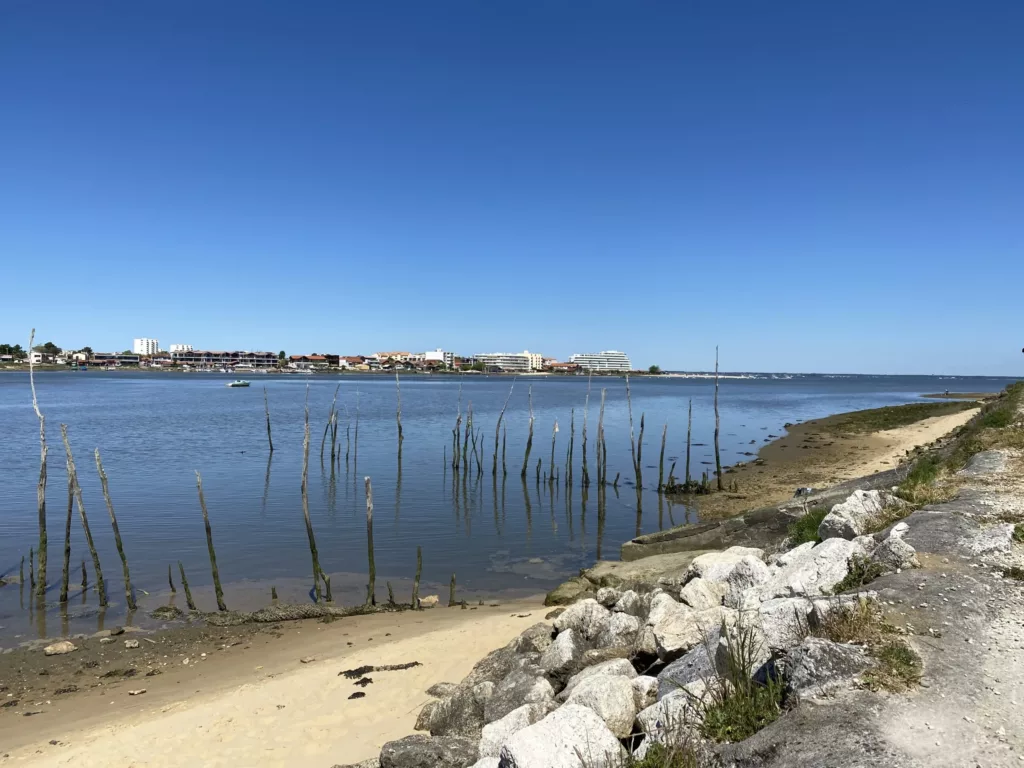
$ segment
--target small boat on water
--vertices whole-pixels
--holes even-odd
[[[229,382],[226,386],[230,388],[241,387],[250,387],[250,382],[246,380],[237,380],[232,382]]]

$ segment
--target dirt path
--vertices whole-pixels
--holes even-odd
[[[52,696],[49,702],[22,701],[19,706],[0,709],[0,741],[6,753],[0,761],[2,765],[49,766],[326,766],[374,757],[384,742],[410,734],[419,709],[428,698],[424,691],[436,682],[461,680],[477,660],[544,617],[537,600],[466,610],[440,608],[423,612],[360,617],[329,623],[297,622],[279,627],[279,640],[256,638],[249,644],[195,653],[185,665],[180,653],[165,657],[163,674],[146,678],[143,674],[71,696]],[[422,665],[406,670],[367,673],[373,682],[361,688],[339,672],[358,667],[414,662]],[[79,681],[97,680],[98,667],[79,675]],[[147,689],[145,694],[130,697],[129,690]],[[43,713],[27,719],[24,713],[39,709]]]

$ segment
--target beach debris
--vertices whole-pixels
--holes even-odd
[[[360,692],[355,692],[351,694],[348,698],[349,699],[357,699],[365,697],[367,695],[363,692],[359,691]]]
[[[147,692],[147,689],[143,689],[129,690],[129,696],[136,696],[144,694]]]
[[[135,639],[124,640],[124,645],[126,649],[139,649],[140,645],[139,641]]]
[[[419,607],[424,609],[428,608],[432,608],[438,605],[440,599],[438,595],[428,595],[419,599]]]
[[[45,647],[43,652],[47,656],[62,655],[79,650],[72,642],[64,640],[54,643]]]
[[[150,614],[152,618],[160,620],[174,620],[180,618],[184,615],[183,611],[175,606],[168,605],[166,606],[161,606],[153,610]]]
[[[159,669],[155,669],[155,668],[148,671],[145,676],[147,677],[151,677],[156,676],[162,674],[162,671]]]
[[[54,695],[60,695],[78,692],[79,688],[75,685],[71,684],[57,689],[54,691]]]
[[[342,671],[337,674],[350,679],[363,678],[367,673],[390,671],[401,671],[416,667],[421,666],[421,663],[417,661],[407,663],[388,665],[381,665],[377,666],[367,665],[352,669]]]
[[[313,656],[307,656],[300,659],[300,663],[305,664],[311,663],[315,661],[317,657]]]
[[[110,644],[114,642],[114,639],[110,637],[103,637],[99,639],[100,644]]]
[[[118,636],[124,634],[125,630],[122,626],[116,626],[109,630],[111,636]]]
[[[355,682],[354,685],[365,688],[368,685],[373,683],[373,679],[368,677],[363,677]]]

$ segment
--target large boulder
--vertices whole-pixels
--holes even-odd
[[[567,699],[567,704],[574,704],[587,707],[597,713],[616,737],[624,738],[630,734],[637,711],[631,680],[622,676],[608,675],[599,675],[588,678],[577,685]]]
[[[646,613],[648,606],[640,595],[631,589],[623,592],[618,600],[612,608],[612,612],[623,613],[639,617]]]
[[[808,617],[810,627],[817,629],[822,628],[832,616],[838,613],[859,610],[868,603],[877,601],[877,591],[863,591],[858,593],[816,597],[810,599],[812,608]]]
[[[615,768],[625,759],[625,750],[601,718],[592,709],[574,704],[566,704],[540,721],[513,734],[501,749],[500,764],[503,768]]]
[[[585,596],[593,595],[596,589],[595,585],[582,576],[577,576],[560,585],[547,594],[544,605],[549,606],[567,605]]]
[[[667,665],[657,676],[659,682],[658,693],[658,701],[676,693],[692,683],[709,679],[717,674],[714,658],[721,632],[721,624],[709,628],[701,641],[681,657]]]
[[[492,681],[485,681],[472,684],[465,681],[454,688],[454,692],[439,699],[427,702],[419,713],[415,726],[416,730],[427,731],[434,736],[461,735],[476,736],[485,723],[485,704],[492,695],[496,686]]]
[[[618,602],[622,595],[621,591],[612,587],[601,587],[596,594],[596,599],[599,604],[610,609]]]
[[[891,535],[875,548],[871,556],[871,560],[883,566],[886,570],[893,571],[911,567],[918,568],[922,565],[916,555],[916,550],[899,536]]]
[[[638,676],[630,680],[633,689],[634,703],[638,712],[656,703],[658,694],[659,685],[659,681],[656,677],[646,676]]]
[[[679,743],[691,729],[699,725],[702,708],[701,703],[709,694],[709,685],[716,685],[713,681],[698,680],[688,684],[659,699],[657,703],[639,712],[636,719],[636,725],[641,732],[647,735],[649,741],[664,743]]]
[[[734,546],[723,551],[717,552],[710,552],[700,555],[693,560],[688,569],[687,578],[688,582],[694,578],[702,578],[708,581],[723,582],[727,580],[736,564],[745,558],[749,557],[764,562],[764,551],[760,549]]]
[[[517,653],[527,653],[531,652],[542,653],[552,645],[554,634],[552,626],[544,622],[540,622],[523,631],[515,642],[515,649]]]
[[[612,614],[594,599],[586,599],[575,603],[568,607],[565,612],[555,619],[554,626],[560,632],[570,629],[574,630],[585,640],[593,640],[607,628]]]
[[[865,650],[858,646],[836,643],[821,638],[807,637],[789,656],[786,666],[788,685],[791,693],[800,699],[826,694],[863,672],[870,666],[870,660]]]
[[[414,735],[399,740],[386,743],[380,752],[380,768],[468,768],[478,760],[478,749],[476,739],[462,736],[431,737],[420,735]]]
[[[831,538],[842,538],[851,540],[864,534],[879,517],[883,511],[884,503],[878,490],[856,490],[844,501],[834,506],[821,522],[818,529],[818,536],[823,540]]]
[[[775,560],[774,564],[780,568],[787,566],[800,557],[815,546],[816,542],[810,541],[799,545],[792,549],[779,555]]]
[[[494,687],[493,693],[484,703],[484,721],[490,723],[502,718],[524,704],[533,703],[543,703],[553,700],[555,691],[541,668],[525,663],[521,668],[512,672]]]
[[[553,642],[542,654],[538,663],[540,668],[545,672],[553,676],[562,676],[571,673],[578,665],[587,647],[576,629],[569,628],[560,632]]]
[[[502,746],[513,734],[541,720],[557,707],[553,701],[543,701],[534,703],[525,704],[497,720],[484,726],[482,732],[479,747],[479,753],[481,757],[498,757]]]
[[[631,647],[635,644],[642,625],[641,621],[637,617],[623,613],[612,613],[607,626],[597,637],[595,641],[598,648],[606,648],[620,646]]]
[[[768,648],[774,652],[783,651],[796,645],[806,636],[810,623],[809,617],[813,609],[813,601],[802,597],[794,598],[774,598],[760,603],[758,610],[761,628]]]
[[[647,624],[653,631],[657,654],[662,661],[670,661],[678,658],[700,643],[706,636],[709,631],[723,622],[735,623],[737,612],[728,608],[718,607],[697,611],[674,601],[666,593],[655,596]]]
[[[711,581],[699,577],[691,580],[683,587],[680,593],[680,600],[685,604],[695,610],[704,610],[722,605],[724,598],[729,592],[729,585],[723,582]]]
[[[725,582],[728,590],[724,598],[724,604],[729,607],[740,608],[744,601],[744,595],[754,588],[770,580],[775,572],[761,560],[751,556],[746,556],[741,559],[730,572]]]
[[[735,680],[737,676],[764,681],[771,668],[772,654],[764,635],[759,626],[755,624],[745,625],[738,624],[724,629],[719,635],[718,645],[715,649],[715,664],[718,680]]]
[[[854,542],[839,538],[832,538],[824,541],[796,558],[788,565],[778,569],[770,580],[758,588],[762,601],[774,598],[819,595],[830,592],[832,588],[846,577],[849,572],[849,561],[855,555],[864,556],[864,550]]]
[[[631,663],[625,658],[608,660],[586,668],[570,678],[562,692],[556,697],[559,701],[564,701],[580,683],[592,677],[601,676],[619,676],[630,680],[637,677],[637,672]]]

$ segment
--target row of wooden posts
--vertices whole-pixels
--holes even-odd
[[[68,498],[60,602],[67,602],[70,573],[70,540],[73,509],[77,508],[93,564],[100,607],[108,604],[106,585],[88,521],[66,426],[60,425],[66,457],[68,480]],[[40,473],[37,491],[39,530],[38,563],[35,571],[30,550],[30,582],[40,600],[45,595],[48,552],[46,518],[47,448],[44,416],[39,408],[34,381],[34,366],[30,359],[30,380],[33,408],[40,424]],[[330,578],[321,567],[308,504],[308,465],[310,444],[309,389],[307,384],[305,405],[301,499],[311,557],[315,600],[333,601]],[[468,406],[463,429],[462,386],[460,381],[456,423],[452,433],[452,469],[469,473],[475,459],[478,475],[483,473],[481,430],[474,428],[472,402]],[[664,463],[668,424],[663,426],[657,492],[668,489],[689,492],[707,491],[709,485],[706,473],[700,485],[691,479],[690,468],[692,424],[692,399],[689,405],[684,485],[675,484],[674,463],[665,484]],[[94,456],[121,563],[128,609],[136,609],[129,568],[98,447]],[[638,506],[643,492],[642,457],[645,416],[639,418],[639,440],[635,437],[630,385],[626,375],[626,391],[629,416],[631,452]],[[197,490],[203,518],[218,610],[227,610],[218,570],[211,526],[200,473],[196,471]],[[370,476],[364,478],[366,502],[368,573],[366,604],[376,606],[375,583],[376,574],[373,538],[373,496]],[[500,438],[502,475],[507,475],[506,447],[507,437],[504,415],[516,383],[514,378],[496,423],[491,475],[497,476]],[[596,442],[597,487],[607,486],[607,447],[603,425],[607,389],[602,388]],[[341,456],[338,440],[339,416],[336,406],[340,387],[336,388],[321,442],[320,455],[323,459],[329,434],[332,469]],[[718,490],[723,489],[719,444],[720,425],[718,403],[718,351],[716,347],[714,412],[715,416],[714,444]],[[587,449],[590,384],[588,379],[582,426],[582,487],[590,487]],[[575,441],[575,412],[572,408],[564,477],[567,487],[572,484]],[[528,392],[530,418],[525,453],[520,475],[525,481],[533,444],[535,418],[530,385]],[[399,377],[396,373],[398,458],[400,469],[404,438]],[[554,484],[561,476],[554,463],[558,426],[557,419],[553,425],[548,482]],[[417,606],[422,560],[422,551],[418,546],[412,605]],[[264,387],[266,427],[269,450],[274,451],[268,395]],[[182,562],[177,564],[188,607],[195,609]],[[359,407],[357,394],[355,421],[355,451],[358,456]],[[352,447],[350,422],[346,429],[346,464]],[[455,604],[455,574],[451,579],[450,604]],[[87,573],[82,561],[82,588],[87,588]],[[168,564],[168,580],[172,593],[176,591]],[[541,461],[538,457],[535,474],[540,481]],[[389,601],[393,603],[393,591],[388,583]],[[618,488],[619,473],[610,484]],[[34,328],[30,336],[30,350],[34,341]]]

